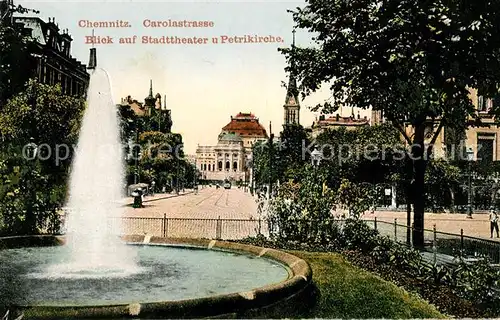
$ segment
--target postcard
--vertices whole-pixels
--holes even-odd
[[[500,248],[498,221],[500,133],[497,117],[499,32],[495,29],[500,8],[488,9],[476,3],[472,9],[453,2],[362,1],[358,0],[193,1],[119,0],[110,1],[0,0],[0,319],[28,319],[317,318],[399,318],[498,317],[499,294],[498,268]]]

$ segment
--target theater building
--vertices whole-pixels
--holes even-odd
[[[248,163],[251,158],[252,146],[258,141],[266,140],[268,137],[267,133],[263,126],[259,123],[259,119],[250,113],[240,113],[232,117],[229,123],[222,128],[216,146],[198,146],[196,152],[196,164],[205,180],[221,181],[228,180],[235,182],[247,182],[249,178],[249,169]]]

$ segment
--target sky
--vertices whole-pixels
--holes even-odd
[[[39,17],[46,21],[53,16],[60,29],[67,29],[73,39],[71,52],[73,57],[87,64],[92,44],[86,42],[86,36],[92,36],[92,27],[82,27],[83,21],[97,22],[128,21],[130,28],[94,28],[94,36],[113,37],[113,44],[96,44],[98,67],[105,69],[110,75],[113,97],[117,104],[127,95],[142,102],[148,94],[150,80],[153,80],[153,94],[159,93],[167,98],[167,108],[172,109],[173,131],[183,134],[185,153],[194,155],[197,145],[215,145],[221,129],[237,112],[253,112],[268,131],[271,121],[274,134],[278,134],[283,124],[283,107],[286,91],[281,82],[288,82],[285,57],[276,50],[281,47],[289,47],[292,42],[293,18],[286,10],[305,5],[303,1],[152,1],[30,1],[14,0],[14,3],[40,11]],[[317,115],[309,111],[308,107],[323,102],[331,96],[326,86],[301,102],[301,125],[310,126]],[[179,20],[213,21],[214,26],[205,28],[145,28],[143,20],[164,21]],[[208,44],[141,44],[142,36],[208,37]],[[282,37],[283,42],[242,44],[232,43],[211,43],[211,37],[242,36],[247,35]],[[296,43],[299,47],[312,45],[311,35],[301,29],[296,32]],[[135,36],[139,37],[135,44],[119,44],[119,38]],[[349,115],[351,110],[343,110],[344,115]],[[362,116],[369,113],[361,112]]]

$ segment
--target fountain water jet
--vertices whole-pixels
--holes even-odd
[[[94,69],[91,74],[87,102],[87,106],[84,116],[72,169],[70,183],[70,194],[67,206],[70,210],[66,223],[67,231],[67,248],[69,252],[70,259],[68,263],[52,266],[49,275],[64,277],[96,277],[125,276],[138,271],[134,258],[134,249],[122,242],[119,238],[122,229],[116,224],[121,220],[122,208],[120,202],[123,197],[124,159],[119,133],[119,122],[117,112],[112,99],[109,77],[103,69]]]

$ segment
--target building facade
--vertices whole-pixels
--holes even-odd
[[[312,137],[315,138],[323,132],[327,130],[333,129],[337,129],[344,126],[347,130],[354,130],[361,127],[368,126],[371,124],[370,120],[365,117],[361,118],[358,113],[358,118],[352,117],[354,116],[347,117],[337,114],[334,116],[329,116],[327,117],[324,115],[319,116],[317,120],[314,121],[311,127]]]
[[[268,137],[267,133],[263,126],[259,123],[259,119],[250,113],[240,113],[232,117],[230,122],[222,128],[221,132],[218,137],[217,145],[213,146],[198,146],[196,152],[196,166],[201,173],[204,179],[209,180],[220,181],[227,180],[239,182],[248,182],[249,176],[249,161],[251,160],[252,146],[259,141],[265,141]]]
[[[130,96],[121,99],[121,101],[118,107],[126,107],[131,109],[137,117],[154,119],[154,121],[149,121],[150,127],[146,130],[157,131],[164,133],[171,133],[172,123],[171,110],[166,107],[166,96],[165,94],[163,101],[160,92],[153,96],[153,91],[152,80],[150,80],[150,87],[148,96],[144,99],[144,103],[138,101]]]
[[[8,23],[19,30],[20,33],[34,40],[30,47],[31,60],[22,62],[30,66],[31,73],[26,75],[26,80],[29,78],[36,78],[39,82],[51,85],[60,84],[64,94],[85,97],[89,82],[90,76],[85,65],[71,56],[71,44],[73,40],[69,34],[67,29],[60,30],[55,18],[49,18],[48,23],[37,17],[14,16],[9,11],[12,6],[12,1],[2,1],[1,7],[2,23]]]
[[[246,178],[245,174],[247,170],[246,163],[246,153],[242,138],[236,134],[230,133],[224,133],[219,136],[218,142],[216,146],[198,146],[196,153],[196,164],[202,175],[205,180],[223,181],[224,180],[245,182]]]
[[[475,108],[476,115],[480,121],[477,121],[471,117],[467,120],[467,128],[462,132],[457,132],[449,128],[445,127],[441,130],[435,141],[433,148],[433,158],[444,158],[452,160],[467,160],[466,149],[471,148],[473,155],[473,160],[485,161],[488,162],[500,160],[500,126],[489,112],[496,102],[492,99],[487,99],[478,95],[476,89],[469,89],[469,96]],[[428,120],[424,133],[426,144],[430,144],[435,131],[441,121],[439,119],[433,120]],[[414,128],[408,124],[406,127],[406,134],[410,137],[414,134]]]

